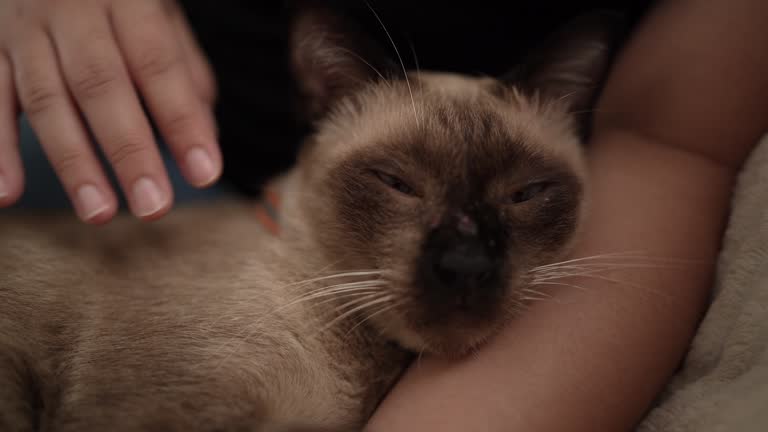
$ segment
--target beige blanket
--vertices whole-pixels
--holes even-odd
[[[768,135],[752,153],[741,174],[734,199],[732,212],[721,253],[713,302],[695,338],[683,368],[670,384],[657,405],[639,427],[638,432],[768,432]]]

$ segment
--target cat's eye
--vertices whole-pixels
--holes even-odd
[[[544,181],[540,181],[529,184],[514,193],[512,197],[512,202],[515,204],[523,203],[524,202],[529,201],[536,197],[548,189],[552,186],[551,182]]]
[[[373,172],[380,181],[388,186],[393,189],[403,194],[411,196],[415,196],[415,190],[401,179],[393,175],[377,170],[373,170]]]

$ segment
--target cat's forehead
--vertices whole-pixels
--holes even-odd
[[[426,90],[433,94],[441,95],[453,98],[466,100],[470,101],[485,98],[491,95],[500,96],[500,83],[495,79],[488,77],[475,77],[443,72],[416,72],[408,75],[415,80],[413,84],[417,90]]]
[[[332,145],[327,150],[341,157],[347,154],[364,155],[373,158],[400,154],[426,167],[431,166],[436,170],[468,170],[490,171],[533,160],[556,160],[558,164],[576,165],[580,162],[579,144],[568,116],[554,105],[547,105],[531,99],[491,78],[479,78],[447,73],[422,72],[409,74],[410,79],[383,83],[373,86],[340,106],[325,126],[320,128],[319,139]]]

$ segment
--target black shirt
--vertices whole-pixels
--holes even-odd
[[[216,111],[225,163],[224,178],[243,192],[256,194],[262,181],[293,163],[297,146],[309,127],[297,117],[295,106],[295,87],[288,63],[289,10],[285,1],[247,0],[213,2],[209,0],[182,0],[192,25],[216,72],[220,94]],[[598,8],[607,8],[624,12],[633,24],[645,11],[651,0],[629,0],[621,1],[593,0],[562,2],[553,0],[493,2],[489,1],[455,2],[384,0],[368,1],[383,21],[396,43],[408,68],[414,68],[413,45],[420,68],[476,74],[501,75],[546,36],[577,15]],[[364,0],[329,0],[325,2],[361,24],[363,29],[382,44],[390,43],[378,22]]]

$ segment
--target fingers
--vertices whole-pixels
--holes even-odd
[[[180,8],[176,2],[170,1],[167,11],[175,30],[188,64],[191,77],[200,96],[204,101],[210,104],[214,103],[217,97],[217,91],[214,73],[192,30],[189,26],[185,12]]]
[[[159,218],[169,210],[172,202],[172,190],[148,120],[144,113],[116,41],[105,10],[98,7],[85,7],[77,8],[59,8],[50,22],[50,31],[55,44],[63,74],[75,101],[83,113],[91,130],[111,164],[122,188],[125,192],[131,210],[137,217],[147,220]],[[144,29],[145,23],[133,22],[133,32],[140,32]],[[119,2],[125,4],[135,4],[147,2]]]
[[[173,0],[146,0],[142,1],[82,1],[76,8],[54,2],[39,5],[25,3],[11,21],[18,30],[5,33],[0,48],[0,206],[11,204],[21,194],[23,177],[17,144],[17,98],[80,217],[88,222],[101,223],[111,219],[117,209],[117,201],[91,142],[89,131],[93,135],[111,164],[134,214],[146,220],[159,218],[171,208],[173,193],[142,102],[144,102],[187,179],[194,186],[205,187],[220,177],[222,167],[212,106],[216,92],[213,74],[186,21],[184,13]],[[9,60],[2,56],[2,47],[7,49]]]
[[[208,102],[199,97],[188,63],[176,30],[171,26],[167,12],[159,2],[115,2],[112,11],[112,20],[116,36],[125,56],[128,68],[159,128],[189,182],[195,186],[202,187],[212,184],[220,176],[222,163],[218,148],[212,111]],[[143,31],[135,31],[139,25]]]
[[[28,119],[65,190],[75,206],[78,215],[82,220],[92,223],[103,223],[110,219],[116,211],[117,203],[101,167],[92,149],[87,135],[60,75],[53,47],[46,33],[41,29],[29,31],[12,46],[10,54],[14,69],[15,83],[22,109],[26,112]]]
[[[18,124],[17,119],[16,96],[13,83],[13,76],[10,62],[4,53],[0,52],[0,207],[8,206],[17,201],[22,192],[23,186],[23,175],[21,161],[18,149]]]

